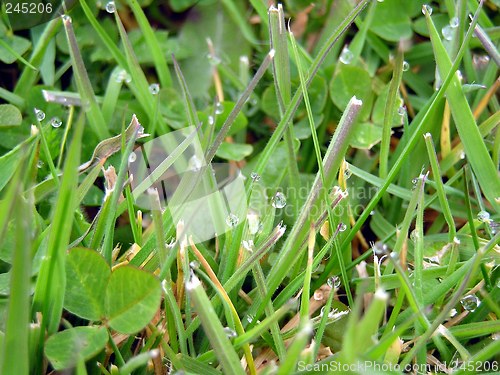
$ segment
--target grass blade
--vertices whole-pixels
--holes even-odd
[[[62,20],[68,41],[73,68],[76,84],[82,100],[82,105],[86,112],[90,125],[97,136],[101,139],[109,137],[109,132],[100,108],[96,100],[92,86],[79,49],[73,29],[71,17],[67,16],[63,16]]]
[[[203,327],[225,372],[237,375],[239,374],[243,375],[246,373],[241,366],[239,358],[224,330],[219,318],[205,292],[199,279],[193,274],[190,279],[186,284],[186,290],[190,295],[197,311]]]
[[[482,189],[487,199],[496,210],[500,212],[500,203],[496,201],[500,195],[500,180],[498,177],[498,172],[493,163],[485,144],[482,139],[475,120],[461,87],[458,77],[454,75],[446,92],[449,105],[461,140],[467,157]],[[426,9],[425,14],[437,65],[441,76],[444,77],[451,71],[452,64],[448,55],[440,39],[439,35],[429,14]]]

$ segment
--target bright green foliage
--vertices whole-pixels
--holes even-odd
[[[493,0],[368,0],[282,1],[282,5],[261,0],[171,0],[124,0],[115,2],[79,0],[68,14],[26,31],[11,30],[13,14],[0,18],[0,181],[0,373],[28,375],[67,371],[79,374],[272,374],[341,373],[367,362],[373,367],[350,373],[401,374],[404,366],[414,365],[434,373],[436,362],[447,366],[446,372],[464,373],[500,371],[499,309],[500,105],[498,98],[499,1]],[[169,205],[182,194],[187,203],[211,201],[224,226],[207,242],[185,235],[190,220],[176,221],[184,206]],[[211,191],[226,191],[214,201],[188,195],[194,181]],[[145,143],[193,125],[181,141],[153,145]],[[203,218],[196,230],[213,222],[205,210],[192,210]],[[231,194],[249,206],[237,216]],[[159,167],[146,172],[133,170],[138,162]],[[210,170],[210,163],[226,163],[227,172]],[[230,188],[236,177],[243,181],[237,195]],[[209,173],[202,182],[195,179],[197,167]],[[383,364],[394,366],[388,371],[374,369]]]

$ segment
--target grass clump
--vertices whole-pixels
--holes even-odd
[[[498,223],[500,215],[498,65],[498,4],[494,1],[434,1],[431,6],[422,2],[333,0],[312,4],[290,0],[267,7],[260,1],[97,2],[80,0],[68,13],[26,30],[7,11],[0,22],[0,56],[2,70],[13,72],[0,78],[0,368],[1,374],[169,374],[432,373],[498,373],[500,364],[499,243]]]

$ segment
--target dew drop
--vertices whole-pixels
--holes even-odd
[[[490,215],[487,211],[481,210],[477,215],[477,219],[481,222],[485,222],[489,223],[490,221]]]
[[[115,2],[114,1],[110,1],[106,4],[105,8],[108,13],[114,13],[116,10]]]
[[[44,166],[44,162],[40,160],[37,162],[37,168],[40,169]]]
[[[45,114],[42,110],[35,108],[34,113],[35,111],[35,115],[38,121],[43,121],[45,118]]]
[[[215,121],[213,116],[208,116],[208,124],[210,125],[214,125]]]
[[[220,64],[221,63],[221,59],[215,55],[214,55],[210,53],[206,55],[209,62],[212,66],[216,66]]]
[[[259,218],[259,216],[254,212],[249,212],[247,215],[248,230],[251,235],[255,235],[261,228],[261,224]]]
[[[416,189],[419,179],[416,177],[417,178],[413,178],[411,182],[412,184],[412,190]]]
[[[409,70],[410,69],[410,65],[407,61],[403,61],[402,67],[402,71],[405,72]]]
[[[449,316],[452,318],[457,315],[457,310],[454,308],[450,310]]]
[[[322,291],[318,290],[316,290],[313,295],[313,299],[317,301],[321,301],[324,297],[324,295]]]
[[[387,250],[388,250],[388,246],[384,243],[380,241],[377,241],[373,246],[373,251],[378,255],[382,255],[386,254]]]
[[[154,83],[149,86],[149,90],[152,95],[157,95],[159,93],[160,89],[160,87],[158,83]]]
[[[230,227],[236,227],[238,224],[239,223],[239,219],[235,214],[231,213],[227,216],[226,220],[226,224]]]
[[[500,340],[500,332],[495,332],[497,333],[492,334],[491,339],[495,341],[496,341]]]
[[[200,263],[196,261],[191,261],[189,264],[190,268],[193,269],[199,269],[200,265]]]
[[[417,230],[413,230],[410,234],[410,239],[414,242],[416,242],[418,239],[418,234]]]
[[[130,153],[130,154],[128,158],[128,162],[131,163],[135,162],[137,158],[137,156],[135,152],[134,152]]]
[[[450,21],[449,25],[453,28],[457,28],[459,25],[459,18],[457,17],[453,17]]]
[[[346,180],[350,178],[352,175],[352,171],[348,168],[347,167],[344,171],[344,179],[346,179]]]
[[[353,58],[354,57],[352,52],[349,50],[347,46],[344,46],[344,47],[340,55],[339,60],[344,64],[350,64]]]
[[[261,177],[260,175],[255,172],[252,172],[250,176],[250,177],[254,183],[259,181]]]
[[[476,308],[480,305],[480,301],[479,300],[476,296],[472,294],[473,295],[468,295],[461,299],[460,302],[463,308],[468,311],[471,312],[475,311]]]
[[[376,0],[380,3],[384,2],[384,0]]]
[[[50,122],[51,126],[55,128],[59,128],[62,124],[62,121],[57,117],[53,117]]]
[[[451,41],[453,38],[454,30],[451,25],[447,25],[443,27],[441,31],[442,31],[443,38],[448,41]]]
[[[115,81],[118,83],[124,83],[122,82],[130,83],[131,81],[131,76],[125,70],[121,70],[116,74]]]
[[[343,232],[347,229],[347,225],[344,223],[340,223],[338,227],[339,232]]]
[[[61,17],[63,21],[63,22],[70,23],[72,22],[72,20],[70,16],[65,14],[61,15]]]
[[[278,191],[272,199],[272,206],[280,209],[286,206],[286,198],[283,193],[279,192]]]
[[[217,114],[218,115],[223,113],[224,111],[224,107],[222,103],[221,102],[217,102],[215,106],[215,114]]]
[[[487,55],[480,55],[474,54],[472,59],[474,68],[481,70],[485,68],[488,64],[490,60],[489,56]]]
[[[425,4],[425,6],[424,4],[422,8],[422,12],[425,16],[426,10],[428,14],[431,15],[433,10],[431,6],[427,4]]]
[[[254,248],[254,244],[253,240],[243,240],[242,243],[243,249],[244,247],[247,251],[252,252]]]
[[[328,286],[329,286],[333,289],[339,289],[341,285],[341,281],[339,277],[337,276],[333,276],[329,278],[328,278],[327,282]]]
[[[229,327],[224,327],[224,332],[229,339],[232,339],[237,337],[237,333],[232,329]]]
[[[202,168],[202,164],[201,160],[196,156],[198,155],[194,155],[189,159],[188,164],[188,170],[193,171],[198,171]]]
[[[465,158],[465,152],[463,151],[461,151],[459,156],[461,160],[464,160]]]
[[[398,113],[400,116],[404,116],[406,113],[407,112],[405,106],[400,106],[398,109]]]

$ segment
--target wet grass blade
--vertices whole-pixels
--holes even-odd
[[[30,308],[31,290],[31,238],[30,234],[33,230],[33,198],[28,192],[27,196],[23,196],[23,181],[29,171],[25,157],[23,156],[21,166],[12,180],[12,186],[7,194],[9,206],[6,211],[6,217],[10,218],[15,222],[16,239],[11,271],[10,294],[6,311],[5,334],[0,354],[0,372],[7,374],[30,374],[29,349]],[[7,225],[1,225],[0,230],[0,238],[3,242],[3,232]]]
[[[72,63],[76,84],[82,100],[82,105],[85,110],[91,127],[97,136],[101,139],[109,137],[109,132],[100,108],[96,100],[92,86],[79,49],[73,29],[71,18],[67,17],[63,17],[62,20],[66,32]]]
[[[80,154],[84,121],[82,115],[75,124],[73,137],[66,160],[56,205],[53,212],[46,257],[42,263],[36,285],[33,306],[33,312],[42,312],[43,317],[42,326],[46,328],[50,334],[57,331],[61,317],[65,288],[65,262],[66,250],[69,243],[73,221],[73,215],[76,208],[76,198],[78,175],[78,165],[80,161]],[[53,285],[59,285],[55,289]]]
[[[127,1],[131,8],[139,25],[154,61],[155,67],[159,77],[161,87],[168,87],[172,86],[172,81],[165,57],[162,52],[161,48],[153,30],[140,5],[136,0],[129,0]]]
[[[239,358],[224,330],[222,325],[208,297],[205,292],[199,279],[193,274],[186,285],[186,289],[192,298],[192,301],[200,319],[205,332],[225,372],[237,375],[239,374],[243,375],[246,373],[241,366]]]
[[[500,195],[500,180],[498,177],[498,172],[494,165],[479,131],[475,120],[466,98],[461,88],[461,84],[458,77],[454,75],[449,86],[446,91],[447,99],[466,155],[476,176],[485,196],[492,206],[498,211],[500,211],[500,203],[496,201]],[[425,11],[426,18],[437,66],[442,77],[446,76],[450,72],[452,67],[452,63],[440,39],[438,31],[437,31],[429,13]],[[474,27],[474,20],[471,26]]]

